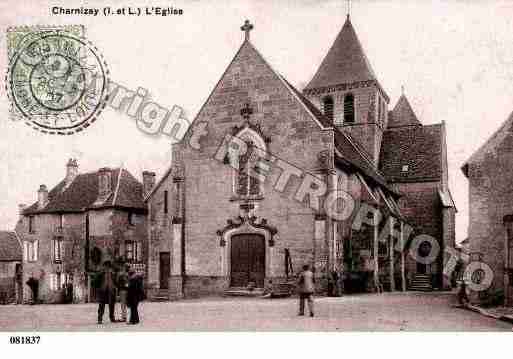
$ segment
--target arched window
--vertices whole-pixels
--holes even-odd
[[[324,114],[329,120],[333,122],[334,116],[334,105],[333,98],[330,96],[326,96],[323,100],[323,110]]]
[[[237,196],[245,197],[250,196],[258,196],[263,194],[263,181],[259,177],[259,162],[264,161],[266,156],[266,146],[265,142],[259,135],[259,134],[250,128],[246,128],[235,136],[245,142],[246,146],[246,151],[240,154],[238,150],[230,154],[232,166],[236,169],[234,172],[234,191]]]
[[[344,122],[347,123],[354,123],[355,121],[354,106],[354,95],[352,94],[347,94],[344,98]]]

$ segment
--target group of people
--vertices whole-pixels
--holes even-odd
[[[127,322],[127,306],[130,310],[130,315],[128,323],[134,325],[139,323],[138,303],[144,298],[144,291],[141,276],[136,274],[133,270],[128,267],[123,267],[120,272],[115,273],[110,262],[106,261],[104,264],[104,270],[101,274],[101,278],[97,292],[97,299],[99,304],[98,311],[98,324],[102,324],[105,310],[105,305],[108,305],[109,311],[109,318],[111,322]],[[121,307],[121,320],[116,320],[115,315],[116,294],[118,293]]]

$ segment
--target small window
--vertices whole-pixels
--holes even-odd
[[[168,190],[164,191],[164,213],[167,214],[168,212],[168,191],[166,191]]]
[[[135,224],[134,219],[134,214],[131,212],[129,212],[128,215],[128,223],[129,225],[133,225]]]
[[[61,229],[63,228],[64,220],[64,216],[65,215],[61,214],[59,216],[59,228]]]
[[[347,123],[354,123],[355,121],[354,106],[354,98],[353,94],[347,94],[344,99],[344,122]]]
[[[34,216],[29,216],[29,233],[35,233],[35,220]]]
[[[402,172],[408,172],[409,170],[409,166],[407,165],[403,165],[402,168]]]
[[[323,99],[323,111],[325,116],[332,122],[333,122],[334,118],[334,103],[332,97],[328,96]]]

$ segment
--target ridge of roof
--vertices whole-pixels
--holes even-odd
[[[494,133],[467,159],[461,167],[463,174],[468,178],[468,165],[476,160],[476,159],[485,149],[489,145],[495,140],[499,138],[501,134],[508,125],[513,129],[513,113],[512,111],[506,119]]]

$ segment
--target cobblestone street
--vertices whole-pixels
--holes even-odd
[[[96,325],[97,306],[93,304],[22,306],[0,306],[0,327],[2,331],[185,331],[420,331],[511,331],[511,325],[473,312],[451,307],[454,296],[447,293],[388,293],[380,295],[357,295],[338,298],[316,298],[315,306],[316,314],[315,318],[297,316],[297,302],[296,298],[282,299],[236,298],[208,298],[185,300],[174,302],[146,302],[141,304],[140,310],[142,323],[137,326],[130,326],[123,323],[110,323],[106,314],[103,325]]]

